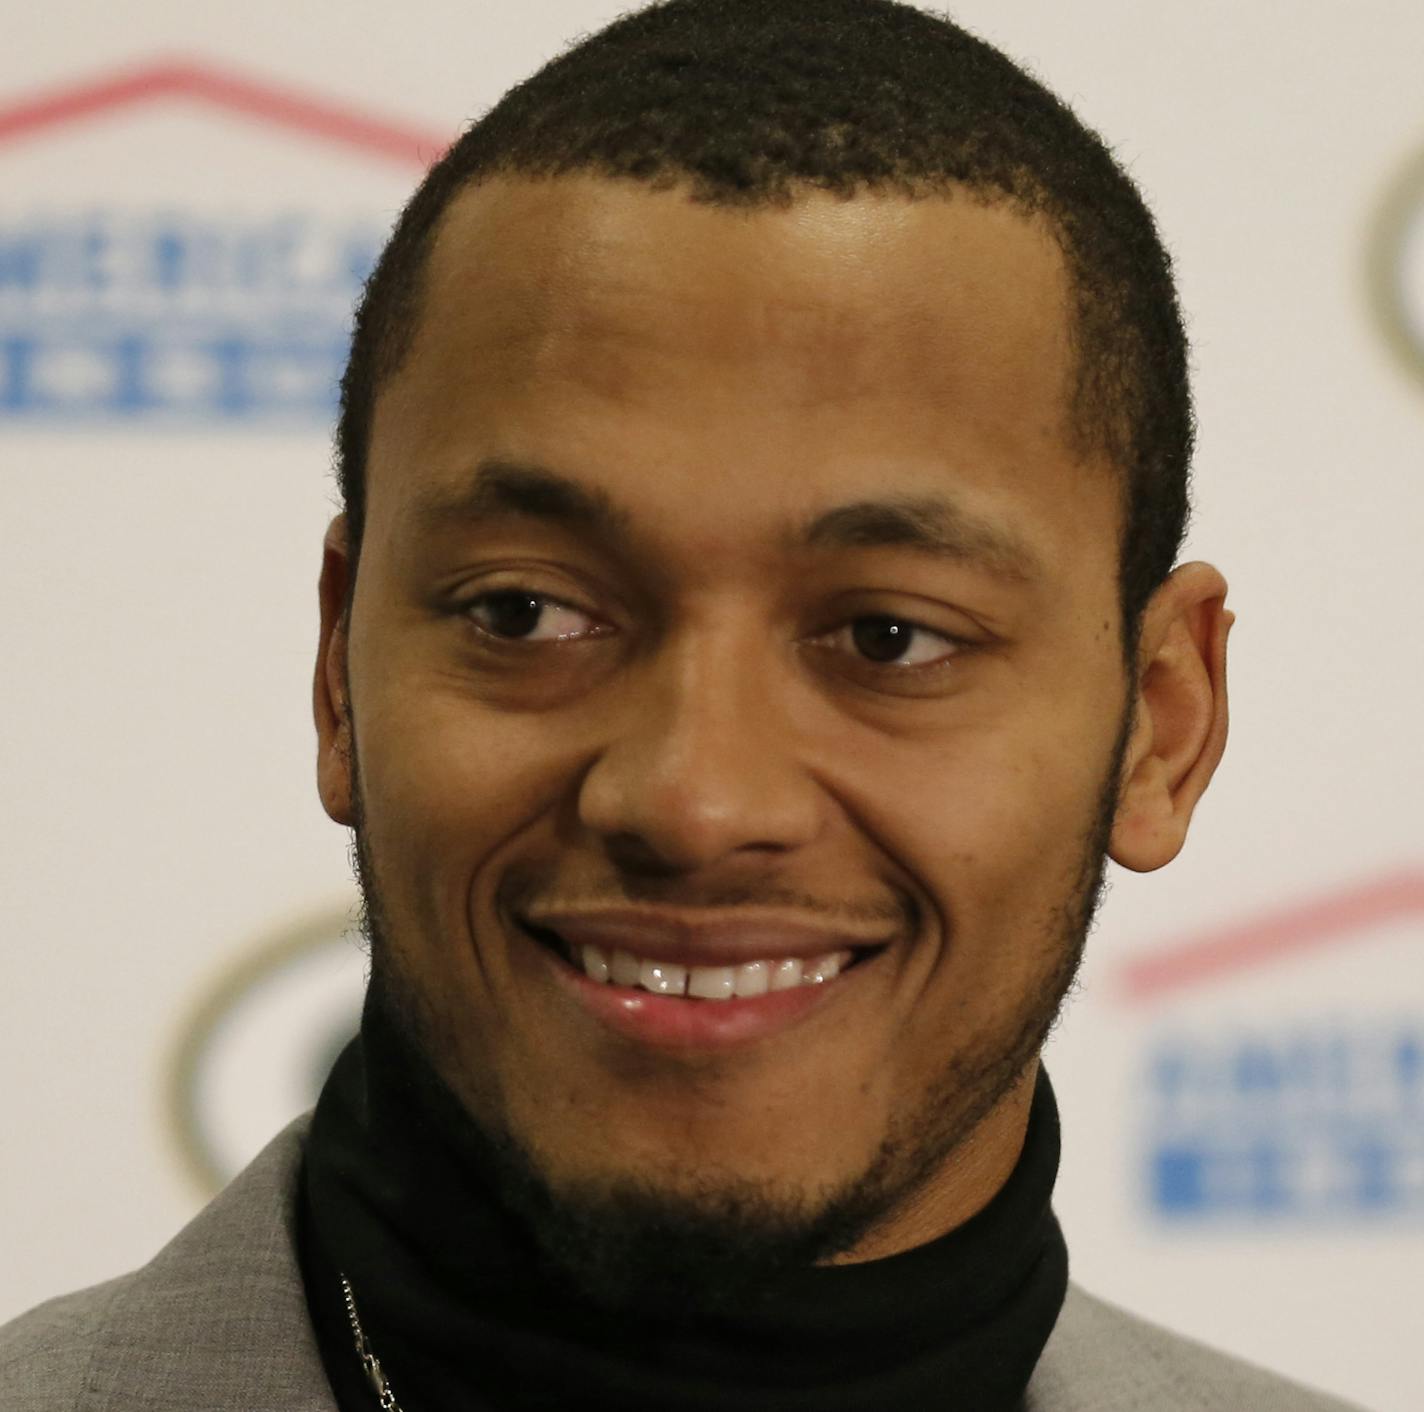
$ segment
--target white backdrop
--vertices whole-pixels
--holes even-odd
[[[320,813],[308,701],[321,530],[334,505],[324,387],[362,260],[444,140],[569,39],[617,13],[596,0],[410,0],[405,5],[252,0],[240,7],[54,0],[7,10],[0,24],[0,874],[6,926],[0,1033],[0,1316],[144,1261],[285,1118],[305,1107],[358,999],[364,958],[339,935],[352,900],[345,836]],[[1077,1280],[1152,1317],[1386,1412],[1424,1408],[1418,1341],[1424,1297],[1424,772],[1420,611],[1424,604],[1424,10],[1416,2],[1146,5],[1125,0],[965,0],[956,17],[1028,64],[1112,142],[1148,194],[1176,257],[1195,344],[1201,432],[1191,556],[1217,562],[1233,585],[1232,742],[1182,858],[1149,878],[1116,872],[1082,985],[1048,1053],[1065,1120],[1059,1203]]]

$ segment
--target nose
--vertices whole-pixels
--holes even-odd
[[[744,853],[793,851],[815,837],[823,808],[813,776],[799,757],[787,661],[750,642],[747,631],[689,631],[672,640],[630,687],[614,730],[582,781],[579,800],[581,822],[602,837],[621,863],[664,871],[691,871]]]

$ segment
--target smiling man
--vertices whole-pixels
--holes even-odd
[[[1147,872],[1174,858],[1226,743],[1226,581],[1209,564],[1179,564],[1192,429],[1184,342],[1167,260],[1139,196],[1095,136],[1007,59],[938,18],[880,0],[675,0],[620,20],[521,84],[455,145],[417,191],[367,288],[345,383],[338,449],[345,507],[325,538],[315,693],[321,801],[354,834],[373,969],[360,1037],[340,1060],[318,1103],[144,1272],[37,1310],[4,1336],[19,1408],[798,1409],[1323,1409],[1337,1404],[1133,1319],[1072,1287],[1051,1199],[1058,1158],[1057,1109],[1038,1054],[1075,976],[1108,859]]]

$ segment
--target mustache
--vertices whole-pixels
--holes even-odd
[[[915,934],[924,911],[909,890],[893,889],[890,896],[871,902],[847,900],[833,901],[761,876],[756,882],[734,881],[689,888],[681,870],[645,862],[624,868],[613,878],[557,879],[548,869],[518,864],[508,869],[495,890],[495,905],[507,917],[538,911],[609,911],[643,905],[690,915],[705,913],[722,917],[739,912],[777,912],[825,925],[827,929],[894,929],[901,934]],[[358,754],[354,748],[355,724],[348,691],[343,703],[353,747],[349,758],[353,820],[348,850],[350,866],[363,895],[359,931],[370,941],[368,922],[383,920],[371,915],[379,893]]]
[[[496,890],[495,903],[507,916],[560,912],[608,912],[644,908],[694,917],[704,914],[721,920],[734,918],[739,913],[772,913],[848,929],[913,929],[920,921],[921,909],[907,891],[874,902],[829,901],[814,894],[762,878],[755,883],[733,882],[688,888],[686,880],[627,875],[606,881],[560,881],[544,870],[515,866],[507,872]]]

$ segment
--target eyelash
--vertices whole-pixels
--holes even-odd
[[[474,610],[487,602],[501,598],[510,598],[518,601],[533,600],[543,608],[563,608],[584,616],[590,616],[574,606],[552,596],[515,585],[482,592],[459,605],[459,612],[465,616],[480,638],[489,643],[507,647],[544,645],[571,640],[585,640],[607,635],[599,632],[532,640],[503,637],[481,626],[473,618]],[[862,658],[861,665],[903,675],[920,674],[943,670],[971,644],[968,640],[938,631],[907,617],[889,613],[866,613],[849,618],[836,632],[858,623],[883,622],[910,630],[907,642],[918,634],[938,639],[950,645],[951,651],[935,661],[907,666],[894,662],[881,663]]]

